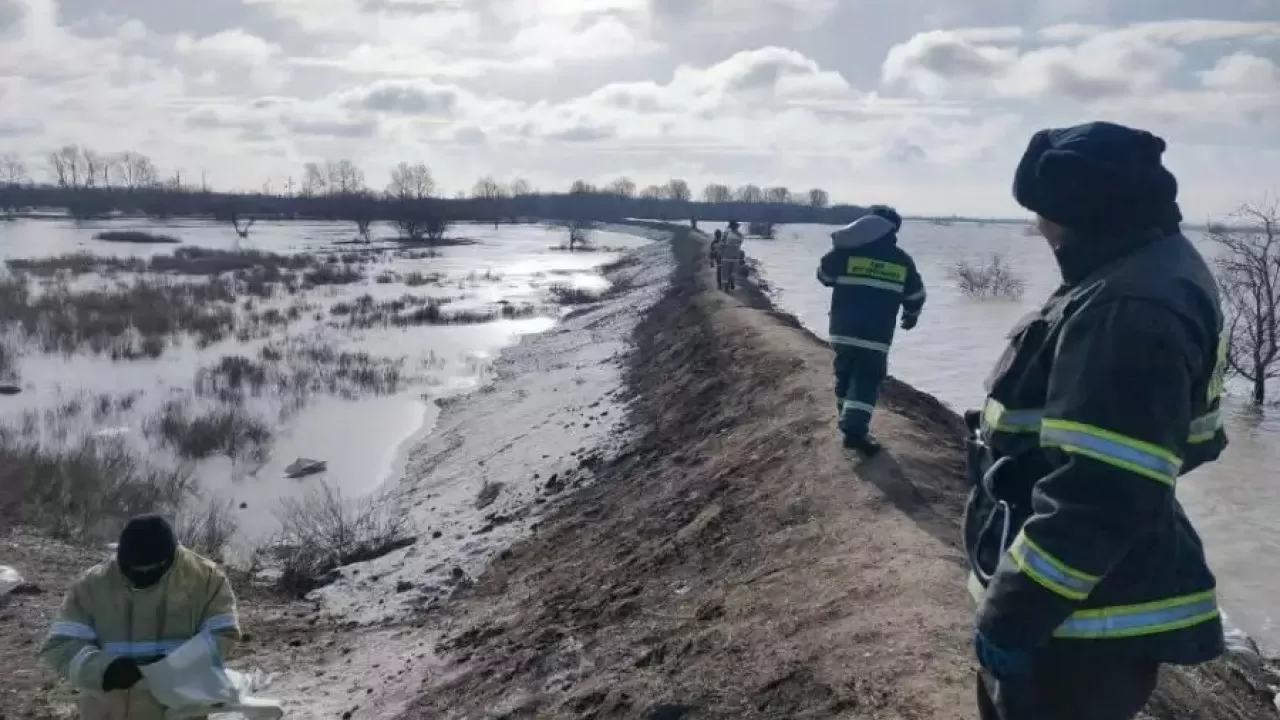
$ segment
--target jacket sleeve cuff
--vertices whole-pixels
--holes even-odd
[[[1000,648],[1031,651],[1049,642],[1055,631],[1074,611],[1076,603],[1046,588],[1022,572],[1007,553],[1001,560],[996,575],[988,585],[977,614],[977,629]]]
[[[70,659],[68,666],[68,678],[72,685],[83,691],[94,693],[103,693],[103,678],[107,667],[114,658],[92,644],[86,644]]]

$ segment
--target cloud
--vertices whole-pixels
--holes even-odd
[[[1238,91],[1264,93],[1272,92],[1280,94],[1280,66],[1270,59],[1246,52],[1237,52],[1219,59],[1213,68],[1200,74],[1204,86],[1210,89],[1227,92]]]
[[[378,83],[371,87],[355,91],[347,105],[378,112],[412,115],[447,115],[455,110],[459,101],[459,92],[456,88],[388,81]]]
[[[884,85],[924,97],[1045,103],[1062,109],[1074,105],[1095,112],[1103,111],[1129,118],[1165,121],[1224,122],[1233,114],[1240,122],[1257,123],[1280,111],[1280,93],[1276,93],[1276,63],[1265,57],[1245,52],[1220,57],[1212,68],[1195,72],[1192,64],[1211,44],[1229,40],[1267,42],[1280,36],[1280,23],[1251,23],[1188,20],[1110,28],[1076,25],[1059,25],[1039,30],[1030,43],[998,37],[988,32],[971,33],[964,30],[922,32],[890,49],[881,70]]]
[[[643,185],[681,175],[697,186],[710,181],[828,187],[836,200],[894,202],[922,212],[1018,213],[1008,197],[1009,173],[1025,140],[1036,128],[1098,117],[1144,125],[1168,138],[1191,215],[1233,205],[1272,182],[1280,159],[1280,22],[1243,22],[1266,13],[1233,0],[1205,18],[1188,17],[1189,0],[1170,0],[1137,24],[1098,24],[1139,12],[1119,1],[901,0],[875,7],[825,0],[216,0],[189,7],[153,0],[0,0],[0,150],[38,157],[49,148],[71,140],[108,152],[143,149],[169,174],[202,172],[218,187],[281,187],[306,161],[353,158],[377,187],[396,161],[426,161],[449,192],[469,188],[477,175],[525,176],[546,188],[565,188],[578,177],[599,183],[625,173]]]

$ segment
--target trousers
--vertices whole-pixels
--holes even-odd
[[[836,345],[834,365],[836,399],[840,430],[846,437],[861,437],[869,432],[871,418],[878,399],[879,390],[887,372],[887,353],[863,348]]]
[[[1038,655],[1028,675],[1011,681],[998,681],[988,673],[980,671],[978,677],[977,699],[981,720],[1132,720],[1143,708],[1156,687],[1159,671],[1159,663],[1120,658],[1093,657],[1085,658],[1043,653]]]
[[[739,273],[740,261],[735,257],[726,257],[722,255],[719,262],[719,281],[721,289],[731,291],[736,289],[736,281]]]

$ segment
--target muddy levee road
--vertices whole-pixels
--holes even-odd
[[[507,551],[448,612],[453,629],[439,647],[441,662],[403,718],[883,718],[974,718],[973,664],[969,644],[972,612],[964,589],[965,564],[957,542],[962,501],[961,420],[935,400],[891,379],[874,425],[888,452],[860,465],[840,450],[833,421],[829,349],[788,318],[775,314],[751,287],[735,298],[713,291],[700,235],[677,235],[678,270],[669,291],[638,326],[629,379],[642,434],[530,538]],[[1167,671],[1148,718],[1256,719],[1274,716],[1264,670],[1233,658],[1202,669]]]

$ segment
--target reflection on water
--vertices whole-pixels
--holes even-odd
[[[315,287],[292,296],[241,298],[240,326],[275,307],[282,313],[294,305],[300,310],[284,320],[198,348],[191,340],[179,340],[157,358],[115,362],[103,354],[44,355],[27,343],[18,364],[23,392],[0,405],[0,419],[14,426],[34,411],[43,416],[80,398],[90,408],[104,395],[130,397],[127,408],[98,413],[82,412],[57,424],[76,424],[80,434],[104,430],[156,458],[167,452],[153,439],[157,416],[173,400],[209,407],[214,401],[195,392],[197,371],[232,355],[256,361],[283,339],[338,353],[366,353],[373,357],[399,360],[400,386],[389,394],[336,397],[326,390],[307,391],[303,402],[284,402],[270,388],[242,399],[246,413],[267,423],[274,433],[265,459],[214,457],[197,462],[196,472],[207,495],[231,500],[247,538],[272,532],[279,499],[305,491],[321,478],[337,484],[348,497],[367,493],[402,475],[408,448],[433,428],[439,410],[434,400],[473,390],[485,381],[498,354],[522,336],[550,329],[563,309],[551,304],[550,291],[560,285],[598,292],[608,288],[600,266],[619,258],[619,252],[565,252],[552,249],[563,243],[567,230],[541,225],[502,226],[461,225],[452,233],[475,243],[442,248],[436,256],[387,250],[359,268],[366,277],[352,284]],[[365,249],[350,244],[355,228],[341,223],[257,223],[250,238],[240,241],[229,226],[197,221],[82,223],[63,221],[17,221],[0,227],[0,260],[47,257],[73,253],[144,258],[172,253],[177,246],[105,243],[92,238],[103,227],[145,229],[179,237],[185,246],[325,255]],[[497,308],[530,308],[531,315],[467,325],[352,323],[350,307],[366,294],[369,307],[410,295],[443,303],[445,311],[490,314]],[[327,461],[326,474],[294,480],[284,478],[283,468],[301,456]],[[629,235],[598,231],[593,242],[612,249],[638,247],[648,241]],[[68,279],[71,288],[111,285],[115,280],[88,273]],[[295,361],[286,356],[274,374],[297,381]],[[376,228],[374,237],[392,235],[391,228]],[[327,386],[320,376],[309,383]]]
[[[1035,310],[1060,281],[1052,256],[1042,239],[1024,234],[1022,226],[962,224],[948,226],[908,222],[901,231],[901,245],[914,255],[928,289],[928,301],[918,328],[898,334],[890,361],[891,372],[958,409],[975,407],[982,401],[984,377],[1004,347],[1007,331],[1023,314]],[[1201,532],[1232,618],[1270,650],[1280,650],[1280,617],[1273,616],[1273,598],[1280,594],[1280,524],[1274,521],[1280,506],[1280,493],[1268,468],[1280,467],[1280,417],[1260,416],[1245,405],[1243,389],[1237,388],[1227,404],[1230,445],[1222,459],[1182,479],[1178,494]],[[830,227],[801,225],[780,227],[775,241],[751,240],[746,245],[748,256],[759,261],[780,308],[797,316],[808,328],[825,337],[830,293],[813,279],[814,265],[829,245]],[[963,297],[947,277],[947,269],[960,259],[983,260],[998,252],[1026,279],[1027,293],[1020,301],[976,301]]]

